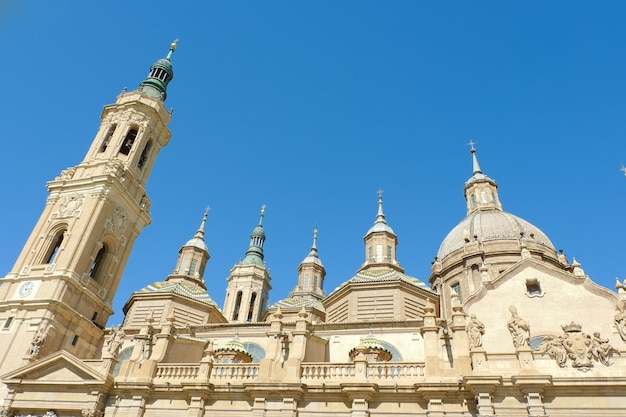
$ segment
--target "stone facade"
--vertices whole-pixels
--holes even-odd
[[[165,415],[286,417],[353,416],[622,416],[626,414],[626,284],[617,282],[617,293],[597,285],[586,275],[578,263],[557,252],[547,236],[532,224],[503,210],[495,180],[483,174],[472,146],[473,171],[464,188],[468,215],[444,238],[426,283],[405,273],[396,257],[397,237],[384,216],[381,192],[374,224],[364,236],[365,260],[352,277],[327,296],[322,286],[326,272],[318,255],[315,231],[312,247],[298,268],[298,285],[286,299],[266,307],[271,277],[263,262],[264,231],[262,221],[253,229],[246,257],[231,270],[223,312],[207,292],[202,275],[210,256],[204,240],[205,215],[197,232],[181,248],[173,274],[132,294],[124,308],[125,320],[119,328],[103,329],[111,311],[111,302],[135,238],[149,221],[149,200],[143,188],[157,153],[169,141],[169,113],[164,109],[165,88],[173,76],[169,60],[175,44],[167,58],[158,61],[137,91],[121,93],[116,103],[105,107],[100,129],[84,160],[48,184],[51,197],[16,263],[0,287],[0,396],[2,416],[156,417]]]

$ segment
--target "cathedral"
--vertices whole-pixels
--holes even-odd
[[[181,247],[173,273],[133,293],[123,307],[124,321],[120,326],[106,329],[114,297],[136,238],[150,221],[151,204],[145,186],[159,152],[169,143],[171,114],[164,105],[174,73],[171,59],[177,45],[173,43],[166,57],[156,61],[135,91],[123,91],[113,104],[104,106],[98,131],[82,162],[64,170],[49,183],[46,206],[11,270],[0,282],[0,417],[160,417],[165,416],[342,417],[626,416],[626,283],[617,283],[615,291],[595,284],[577,262],[556,249],[546,234],[529,222],[505,210],[506,202],[500,202],[497,182],[482,171],[474,145],[468,157],[468,179],[459,178],[459,188],[463,187],[467,214],[443,239],[426,281],[410,276],[395,255],[398,238],[384,212],[382,191],[372,209],[373,224],[363,225],[364,262],[331,293],[324,290],[325,268],[317,248],[317,230],[299,265],[297,284],[288,297],[270,305],[271,275],[264,261],[264,209],[252,231],[246,255],[230,270],[222,306],[209,295],[203,276],[210,255],[204,238],[206,213]]]

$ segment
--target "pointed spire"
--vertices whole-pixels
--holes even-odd
[[[476,154],[476,150],[474,146],[476,143],[471,140],[468,144],[471,148],[470,150],[472,154],[473,162],[473,175],[477,174],[481,174],[482,172],[479,165]]]
[[[310,252],[308,256],[311,256],[318,257],[317,246],[317,238],[318,232],[317,225],[316,225],[314,230],[314,234],[312,246]]]
[[[497,190],[497,185],[495,181],[483,173],[478,162],[475,145],[477,144],[471,140],[469,143],[473,166],[472,175],[469,180],[465,183],[464,192],[467,204],[467,214],[469,215],[478,211],[493,210],[503,210],[499,200]]]
[[[169,51],[166,57],[158,60],[151,67],[147,78],[139,84],[138,90],[152,97],[153,97],[165,102],[167,95],[167,86],[174,76],[173,68],[170,59],[177,46],[178,39],[171,43]]]
[[[204,239],[205,231],[205,226],[209,210],[210,210],[210,206],[207,206],[200,225],[194,236],[194,238]]]
[[[383,231],[388,233],[395,234],[390,226],[387,224],[383,210],[383,197],[382,199],[383,192],[382,188],[377,191],[378,195],[378,209],[376,219],[374,224],[369,230],[366,235],[366,236],[373,232],[379,232]]]
[[[262,223],[265,214],[265,210],[266,206],[262,204],[260,215],[259,223],[253,230],[250,237],[250,244],[245,257],[242,262],[244,264],[256,264],[260,266],[264,265],[263,261],[264,257],[263,250],[263,245],[266,237]]]

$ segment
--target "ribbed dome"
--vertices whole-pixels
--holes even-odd
[[[474,240],[475,235],[479,241],[484,242],[498,240],[519,240],[522,232],[524,237],[533,239],[538,243],[555,250],[554,246],[547,236],[538,228],[525,220],[507,212],[496,210],[489,210],[475,212],[464,219],[455,227],[449,233],[443,241],[439,249],[437,256],[439,260],[443,260],[444,257],[457,250],[463,247],[465,243],[465,239]]]

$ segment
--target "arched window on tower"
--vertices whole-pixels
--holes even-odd
[[[143,168],[150,155],[152,148],[152,140],[149,140],[146,144],[138,161],[137,166],[139,169]]]
[[[251,296],[248,313],[247,322],[251,322],[254,310],[254,307],[257,295],[256,292],[253,292]]]
[[[232,319],[234,321],[238,320],[239,312],[241,306],[242,292],[243,291],[239,291],[237,294]]]
[[[52,240],[52,245],[49,247],[45,257],[44,258],[44,264],[53,264],[58,254],[59,250],[64,238],[65,230],[66,229],[62,229],[57,232]]]
[[[135,128],[131,128],[127,133],[124,139],[120,148],[119,153],[126,155],[128,155],[133,145],[139,131]]]
[[[114,124],[110,126],[104,139],[99,150],[99,152],[105,152],[109,144],[117,126],[118,125]]]
[[[107,252],[107,245],[103,243],[103,245],[98,252],[92,264],[89,272],[89,276],[96,281],[99,280],[102,273],[104,260],[105,256]]]

